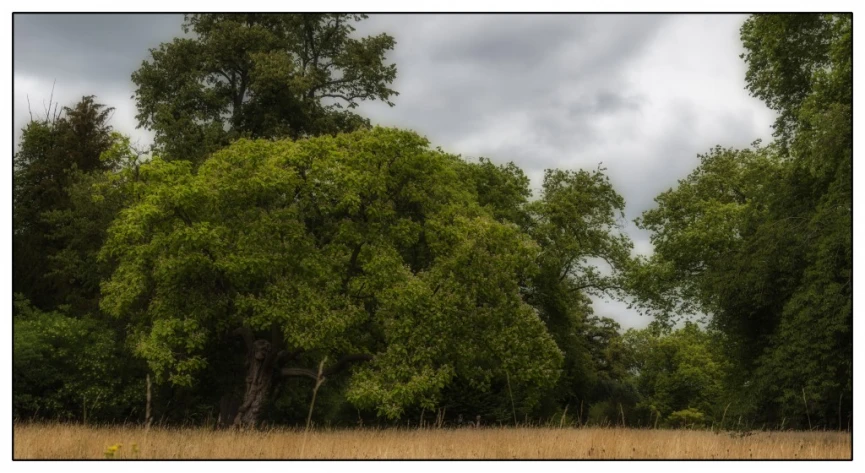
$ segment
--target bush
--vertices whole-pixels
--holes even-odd
[[[706,419],[705,415],[700,411],[694,408],[689,408],[674,412],[668,416],[667,421],[670,426],[682,428],[692,428],[705,425]]]

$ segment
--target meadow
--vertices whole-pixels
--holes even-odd
[[[851,459],[851,435],[845,432],[825,431],[776,431],[743,433],[700,430],[663,430],[616,428],[504,428],[458,429],[383,429],[311,430],[273,429],[253,431],[215,430],[199,428],[152,428],[148,430],[135,426],[87,426],[67,424],[15,424],[13,453],[14,459],[592,459]]]

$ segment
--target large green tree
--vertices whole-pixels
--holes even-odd
[[[296,141],[241,141],[213,155],[194,173],[190,162],[155,160],[141,167],[140,198],[113,223],[103,257],[118,261],[117,270],[103,286],[103,309],[132,321],[137,333],[137,349],[157,375],[176,384],[191,384],[211,360],[206,357],[235,333],[247,340],[245,396],[235,423],[256,423],[278,373],[319,378],[318,366],[327,379],[353,362],[369,361],[355,369],[347,396],[355,405],[375,407],[379,413],[394,418],[410,405],[434,406],[442,389],[454,381],[487,387],[493,378],[509,378],[512,383],[541,389],[555,384],[562,356],[534,309],[524,301],[519,290],[529,282],[539,247],[515,226],[498,222],[481,206],[460,172],[465,168],[459,158],[429,149],[425,140],[412,133],[385,129]]]
[[[852,61],[851,18],[847,15],[754,15],[742,26],[748,88],[780,114],[775,126],[778,142],[746,151],[717,148],[701,158],[701,165],[686,179],[657,198],[658,208],[645,212],[637,224],[651,231],[655,254],[635,267],[633,282],[642,305],[668,321],[673,314],[704,313],[711,316],[712,324],[727,335],[727,348],[739,367],[735,388],[752,408],[751,414],[759,420],[842,427],[852,407]]]
[[[354,24],[365,19],[366,15],[346,14],[253,14],[187,14],[183,28],[193,36],[178,38],[151,50],[151,55],[133,75],[139,125],[155,132],[155,145],[159,155],[166,159],[187,159],[199,164],[204,157],[240,137],[256,138],[299,137],[349,131],[368,125],[368,121],[351,112],[363,100],[381,100],[387,102],[398,93],[389,87],[396,77],[396,65],[386,63],[386,53],[394,47],[395,40],[387,34],[357,38],[353,37]]]
[[[527,292],[527,299],[538,311],[565,356],[564,372],[557,387],[556,401],[560,405],[569,405],[575,409],[580,405],[623,395],[620,376],[610,376],[604,353],[617,330],[610,320],[594,317],[591,296],[619,297],[622,289],[621,274],[630,264],[631,241],[621,230],[624,201],[613,187],[601,168],[590,171],[549,170],[545,174],[542,186],[542,195],[528,206],[530,222],[528,231],[543,249],[538,259],[538,269]]]

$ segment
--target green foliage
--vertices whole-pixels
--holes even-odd
[[[32,306],[23,296],[15,294],[14,338],[13,343],[13,415],[18,418],[82,419],[86,410],[88,420],[122,420],[130,415],[130,406],[143,405],[143,378],[131,379],[129,375],[137,372],[130,366],[121,341],[117,340],[111,331],[92,318],[76,318],[57,312],[43,312]]]
[[[849,82],[852,77],[852,15],[834,14],[766,14],[752,16],[741,26],[741,38],[746,51],[741,56],[749,66],[746,75],[747,87],[754,96],[764,100],[769,107],[780,114],[775,125],[777,137],[785,144],[801,127],[801,111],[806,102],[813,101],[814,93],[818,93],[832,82],[847,82],[850,87],[833,90],[837,94],[829,98],[833,102],[850,103],[853,86]]]
[[[624,337],[629,350],[630,368],[635,378],[634,382],[642,398],[637,406],[641,414],[641,421],[652,426],[656,417],[666,419],[674,425],[680,425],[681,421],[689,419],[682,410],[693,409],[702,413],[716,413],[725,393],[725,383],[730,367],[720,347],[719,335],[701,330],[697,325],[689,322],[683,328],[673,331],[665,331],[658,323],[643,330],[629,330]],[[722,413],[718,412],[719,421]]]
[[[456,378],[481,387],[508,372],[513,382],[541,389],[555,382],[561,355],[538,316],[520,297],[520,282],[528,279],[538,247],[516,228],[495,221],[478,205],[462,183],[458,158],[429,149],[425,140],[411,133],[377,128],[371,131],[291,142],[241,141],[209,158],[195,174],[188,162],[167,162],[157,158],[140,168],[140,200],[122,212],[111,228],[102,256],[119,261],[117,269],[103,287],[102,309],[133,322],[141,333],[136,348],[157,375],[187,386],[207,363],[208,348],[220,343],[229,331],[243,325],[259,331],[278,327],[289,347],[335,358],[348,353],[373,353],[375,361],[357,370],[347,397],[359,406],[375,406],[381,414],[396,418],[406,405],[420,404],[431,408],[441,390]]]
[[[259,138],[300,137],[351,131],[368,125],[368,121],[349,111],[365,100],[381,100],[391,105],[390,99],[398,93],[389,87],[396,77],[396,66],[385,62],[385,54],[395,46],[395,40],[386,34],[361,38],[352,38],[353,24],[365,19],[366,15],[344,14],[252,14],[193,14],[185,16],[184,31],[195,36],[175,39],[151,50],[151,56],[131,77],[137,87],[135,95],[140,126],[154,130],[157,153],[167,159],[184,159],[200,163],[204,157],[240,137]]]
[[[592,317],[590,294],[616,297],[620,295],[622,271],[630,265],[631,242],[620,230],[624,200],[615,192],[601,168],[591,172],[550,170],[545,173],[542,198],[528,205],[530,217],[529,232],[541,247],[538,263],[539,268],[526,292],[526,298],[538,311],[565,356],[564,372],[557,389],[558,404],[572,406],[604,400],[615,391],[617,401],[626,397],[627,388],[618,385],[623,371],[617,364],[616,343],[619,328],[612,320]]]
[[[592,404],[587,413],[587,424],[595,426],[608,426],[617,424],[621,425],[621,417],[616,404],[609,401],[601,401]]]
[[[643,308],[664,323],[674,322],[678,315],[717,312],[722,296],[744,301],[738,303],[754,309],[753,294],[765,301],[759,306],[772,306],[771,294],[758,284],[743,278],[741,265],[751,265],[750,272],[772,273],[765,265],[787,261],[781,253],[787,251],[790,245],[762,244],[744,245],[747,238],[754,234],[759,221],[767,215],[766,197],[777,189],[777,176],[783,172],[785,162],[773,146],[762,147],[756,142],[752,149],[735,150],[718,147],[700,157],[701,165],[675,188],[661,194],[655,199],[659,207],[646,211],[636,222],[638,226],[651,232],[651,238],[655,251],[651,258],[641,258],[633,269],[632,283]],[[790,238],[785,228],[771,228],[773,238]],[[751,258],[755,251],[776,253],[770,258]],[[742,331],[756,335],[753,324]],[[737,260],[733,254],[741,254],[746,261]]]
[[[110,265],[97,261],[96,257],[106,236],[106,229],[127,199],[115,184],[127,163],[123,158],[130,153],[128,139],[112,132],[108,120],[112,109],[99,104],[90,96],[53,118],[30,122],[23,132],[19,150],[14,159],[15,189],[13,242],[14,258],[13,270],[16,300],[13,310],[15,375],[14,409],[17,415],[56,418],[82,418],[85,408],[89,419],[120,419],[129,415],[142,397],[144,373],[125,345],[125,326],[102,317],[98,307],[101,280],[110,273]]]
[[[730,388],[738,406],[749,405],[748,415],[757,420],[803,426],[809,417],[819,425],[843,427],[851,405],[842,402],[852,397],[852,92],[851,17],[844,15],[753,15],[742,28],[749,89],[780,114],[776,126],[777,144],[748,150],[716,149],[701,158],[701,166],[677,187],[657,196],[658,208],[645,212],[637,225],[651,231],[655,254],[634,266],[630,281],[640,305],[670,324],[676,315],[702,313],[710,315],[712,325],[726,334],[725,350],[738,365]]]
[[[701,427],[706,425],[706,416],[696,408],[688,408],[674,412],[668,416],[667,420],[670,425],[676,427],[691,428],[700,426]]]
[[[96,102],[94,96],[86,96],[72,108],[66,107],[57,115],[29,122],[22,132],[19,149],[13,158],[13,267],[15,292],[22,294],[42,309],[52,309],[64,303],[73,289],[65,278],[59,276],[57,259],[62,260],[69,256],[61,254],[68,245],[68,230],[56,221],[52,213],[68,211],[74,204],[70,190],[79,177],[88,173],[101,172],[111,168],[112,163],[101,160],[100,155],[112,145],[114,139],[108,119],[113,109]]]
[[[512,222],[524,229],[528,227],[530,219],[528,205],[529,200],[532,194],[529,187],[530,181],[523,171],[512,162],[502,165],[496,165],[490,160],[486,158],[480,158],[478,163],[468,163],[468,172],[480,205],[488,208],[494,217],[498,220]]]
[[[530,232],[543,249],[540,264],[545,271],[551,271],[562,282],[567,281],[571,289],[583,293],[599,295],[618,292],[621,288],[617,271],[629,266],[632,244],[628,237],[620,232],[624,206],[624,201],[613,188],[601,168],[591,172],[582,170],[578,171],[546,170],[544,178],[542,198],[533,202],[529,208],[534,218]],[[612,276],[603,274],[593,259],[603,261],[612,272]]]
[[[469,174],[480,203],[498,219],[516,224],[539,244],[541,252],[535,262],[538,268],[522,288],[523,296],[538,312],[565,358],[562,376],[553,392],[539,402],[534,410],[518,409],[520,419],[525,415],[551,416],[568,404],[575,410],[582,403],[591,403],[612,398],[616,402],[633,403],[633,392],[624,380],[626,376],[621,359],[619,326],[611,320],[593,317],[588,294],[621,296],[621,270],[629,266],[631,242],[621,232],[620,221],[625,202],[614,190],[600,168],[592,172],[551,170],[546,172],[540,198],[532,201],[528,178],[512,163],[497,166],[487,159],[469,165]],[[485,419],[512,422],[513,413],[502,383],[498,398],[483,397],[486,401],[473,403],[466,399],[481,399],[478,395],[463,391],[448,404],[471,418],[480,413]]]

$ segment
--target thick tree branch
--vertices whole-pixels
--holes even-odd
[[[317,373],[311,370],[302,368],[282,368],[281,372],[283,376],[292,377],[301,377],[305,376],[317,381],[318,377]]]
[[[349,103],[355,103],[354,101],[357,99],[366,97],[366,95],[360,94],[355,94],[347,96],[343,94],[330,93],[326,94],[319,95],[319,98],[336,98],[344,100]]]
[[[616,290],[625,291],[625,288],[615,284],[603,284],[591,283],[587,283],[575,287],[574,290],[581,291],[585,289],[594,289],[600,291],[605,292],[609,290]]]
[[[575,261],[576,257],[571,257],[564,266],[564,268],[561,274],[558,279],[559,282],[563,281],[570,273],[572,269],[573,262]]]

